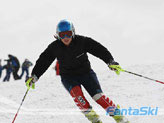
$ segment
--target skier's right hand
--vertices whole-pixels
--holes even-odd
[[[31,89],[35,89],[35,81],[36,83],[38,79],[37,76],[36,77],[35,75],[30,77],[25,81],[26,83],[26,85],[28,89],[33,88]]]

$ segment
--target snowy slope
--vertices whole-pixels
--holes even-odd
[[[75,105],[72,99],[62,85],[60,81],[60,77],[55,77],[55,70],[49,69],[40,79],[36,85],[36,90],[30,90],[20,111],[15,123],[73,123],[89,123],[85,117],[80,113],[78,109]],[[163,123],[164,119],[164,95],[164,85],[125,73],[122,73],[119,77],[109,70],[102,71],[96,71],[98,77],[101,84],[103,90],[105,94],[113,100],[116,104],[120,104],[122,108],[134,107],[135,108],[143,106],[159,107],[159,111],[157,116],[127,116],[132,123]],[[0,123],[11,123],[25,93],[26,89],[24,81],[25,80],[13,81],[13,78],[11,81],[6,83],[0,82]],[[164,81],[164,64],[154,64],[150,65],[137,65],[125,67],[130,71],[142,74],[146,76],[150,77]],[[87,98],[93,107],[100,115],[103,123],[114,123],[114,120],[106,115],[105,111],[98,105],[93,101],[86,91],[84,91]]]

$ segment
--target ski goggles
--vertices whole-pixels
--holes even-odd
[[[66,31],[62,32],[59,32],[59,37],[62,39],[66,38],[64,37],[71,38],[72,34],[72,31]]]

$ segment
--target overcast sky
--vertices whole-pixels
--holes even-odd
[[[34,62],[38,58],[40,54],[47,46],[50,43],[54,40],[53,36],[56,31],[56,26],[58,22],[62,19],[68,19],[72,21],[75,27],[76,33],[79,34],[91,37],[106,46],[112,54],[116,61],[123,65],[136,64],[146,63],[144,64],[164,62],[164,17],[164,0],[5,0],[1,1],[0,8],[0,58],[3,59],[7,58],[7,54],[12,54],[18,57],[22,61],[26,58],[28,58]],[[92,61],[96,61],[91,57]]]

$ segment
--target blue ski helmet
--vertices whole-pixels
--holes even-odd
[[[61,20],[58,24],[56,30],[57,36],[60,40],[59,33],[59,32],[70,31],[72,31],[72,35],[74,38],[75,34],[75,30],[73,25],[72,22],[71,22],[67,20]]]

